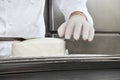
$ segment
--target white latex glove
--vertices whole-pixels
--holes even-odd
[[[70,39],[73,34],[73,38],[76,40],[79,40],[81,34],[84,41],[85,40],[92,41],[93,40],[95,31],[93,25],[92,25],[89,23],[88,22],[85,17],[84,17],[80,15],[75,15],[73,16],[67,21],[61,25],[58,29],[59,38],[60,37],[65,37],[65,39]]]

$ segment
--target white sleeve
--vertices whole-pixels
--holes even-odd
[[[70,13],[73,13],[75,11],[79,11],[83,12],[86,16],[89,23],[93,25],[93,20],[89,13],[86,5],[87,1],[88,0],[55,0],[56,5],[57,4],[61,11],[64,15],[66,20],[68,20],[70,15],[72,14]]]

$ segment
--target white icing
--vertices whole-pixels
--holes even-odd
[[[25,40],[27,41],[13,43],[12,56],[15,57],[49,57],[53,56],[51,57],[58,56],[64,56],[65,54],[65,41],[63,39],[51,38],[39,38],[41,39],[37,39]]]

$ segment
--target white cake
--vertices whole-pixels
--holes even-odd
[[[12,54],[13,57],[49,57],[64,56],[65,54],[65,41],[63,39],[51,38],[39,38],[41,39],[36,39],[26,40],[21,42],[17,42],[13,43]]]

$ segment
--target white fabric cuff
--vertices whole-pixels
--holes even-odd
[[[68,1],[64,0],[60,0],[62,1],[57,1],[57,3],[61,11],[64,15],[65,16],[65,20],[68,20],[71,14],[72,13],[76,11],[79,11],[84,13],[87,18],[88,22],[93,25],[93,20],[90,14],[89,13],[87,8],[86,5],[87,0],[70,0]],[[58,2],[59,2],[59,3],[58,4]]]

